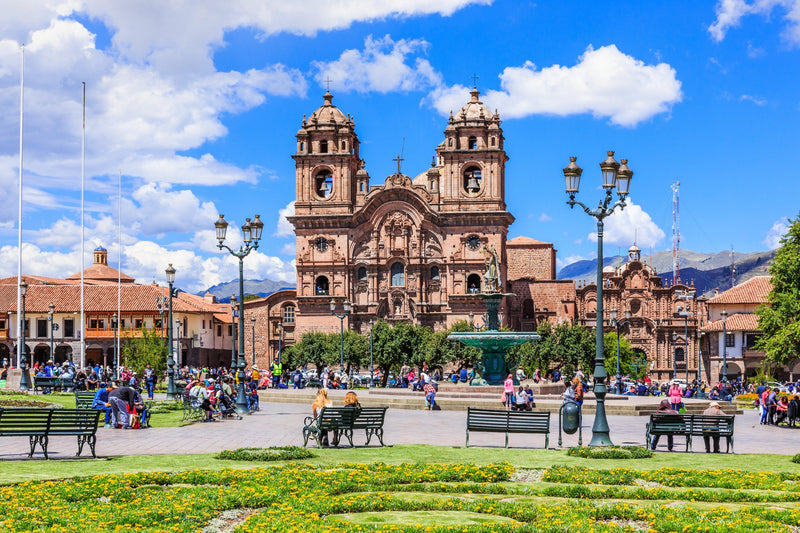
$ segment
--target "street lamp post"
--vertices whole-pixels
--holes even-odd
[[[117,323],[118,317],[115,312],[112,317],[111,325],[113,329],[113,347],[114,347],[116,375],[119,376],[119,362],[120,364],[119,357],[117,347]]]
[[[26,352],[25,325],[25,311],[26,295],[28,287],[27,282],[23,280],[19,286],[21,297],[21,324],[18,342],[20,342],[21,350],[21,356],[19,362],[19,366],[21,370],[21,377],[19,386],[20,390],[26,391],[30,389],[30,378],[28,366],[28,362]]]
[[[592,438],[588,446],[608,446],[613,444],[610,438],[610,432],[605,410],[605,398],[607,391],[605,382],[606,377],[603,336],[603,220],[614,212],[618,206],[621,210],[626,206],[625,199],[628,194],[633,172],[628,168],[626,159],[622,159],[620,165],[613,157],[614,151],[607,151],[608,156],[600,165],[605,196],[596,209],[592,210],[582,203],[575,200],[579,187],[582,170],[576,163],[576,157],[570,157],[570,164],[563,170],[566,191],[570,199],[566,202],[572,209],[577,204],[583,208],[585,213],[597,220],[597,259],[596,349],[594,373],[594,391],[597,403]],[[616,187],[619,200],[612,204],[613,187]]]
[[[677,379],[677,364],[676,360],[677,340],[677,334],[673,332],[671,335],[671,342],[673,361],[673,380]]]
[[[175,279],[176,270],[170,263],[168,267],[165,271],[169,292],[167,330],[168,330],[168,344],[167,375],[168,379],[167,392],[167,400],[175,400],[177,395],[177,390],[175,384],[175,360],[174,356],[172,323],[173,319],[173,297],[177,297],[178,291],[172,287]]]
[[[252,344],[251,348],[252,358],[252,365],[254,366],[256,365],[255,346],[255,332],[256,318],[251,316],[251,340]]]
[[[54,325],[54,318],[55,306],[52,302],[48,307],[48,319],[50,334],[50,358],[55,361],[54,350],[54,327],[58,325]]]
[[[724,308],[720,313],[723,324],[723,358],[722,381],[726,384],[728,380],[727,375],[727,338],[726,323],[728,315],[727,311]]]
[[[249,414],[248,403],[244,383],[245,379],[244,328],[244,283],[243,260],[252,250],[257,249],[263,228],[263,223],[260,219],[260,215],[255,215],[255,219],[246,218],[246,222],[241,226],[243,243],[237,251],[235,251],[223,243],[226,237],[228,222],[224,220],[224,216],[220,214],[219,218],[215,223],[216,236],[219,250],[225,249],[239,260],[239,306],[238,313],[239,317],[238,360],[238,393],[236,401],[236,411],[240,414]]]
[[[375,323],[374,318],[370,322],[370,376],[369,389],[373,388],[374,371],[373,370],[374,367],[373,362],[373,330]]]
[[[231,342],[232,348],[231,353],[232,357],[231,362],[231,371],[235,376],[236,368],[236,319],[237,315],[236,302],[236,298],[233,294],[230,299],[231,305],[232,318],[231,333]]]
[[[351,307],[351,302],[346,299],[343,303],[344,312],[341,314],[337,314],[336,309],[336,304],[335,300],[330,300],[330,306],[331,314],[340,319],[340,372],[344,374],[344,364],[343,360],[344,348],[343,320],[349,315]]]
[[[621,385],[620,355],[620,327],[625,324],[628,323],[631,315],[630,309],[626,309],[625,314],[625,320],[621,321],[617,320],[618,309],[614,308],[610,310],[610,315],[612,322],[616,329],[617,344],[616,363],[616,382],[617,394],[622,394]]]
[[[697,336],[698,351],[697,354],[698,355],[697,362],[697,379],[699,391],[698,397],[704,399],[705,395],[702,390],[702,363],[701,340],[705,333],[702,331],[700,331]]]

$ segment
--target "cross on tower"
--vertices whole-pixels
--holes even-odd
[[[479,79],[479,76],[475,73],[473,73],[473,74],[471,77],[473,81],[474,88],[477,88],[477,79]]]
[[[404,157],[403,159],[399,153],[397,157],[392,159],[392,160],[397,162],[397,175],[401,174],[401,162],[404,161]]]
[[[326,85],[326,89],[329,93],[330,88],[330,84],[334,81],[327,76],[325,80],[323,80]]]

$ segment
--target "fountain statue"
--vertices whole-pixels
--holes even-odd
[[[513,293],[504,293],[502,289],[500,262],[495,248],[488,249],[484,246],[483,251],[485,258],[486,273],[484,273],[482,290],[478,295],[487,304],[487,319],[486,330],[473,332],[455,332],[448,335],[448,340],[461,342],[466,345],[478,347],[482,352],[482,363],[483,371],[478,375],[476,367],[476,379],[472,380],[472,385],[495,385],[502,384],[509,371],[506,362],[506,353],[509,348],[533,341],[539,340],[539,335],[533,332],[499,332],[498,308],[503,299],[507,296],[513,296]]]

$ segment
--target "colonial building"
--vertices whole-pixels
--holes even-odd
[[[665,286],[653,267],[641,261],[640,249],[634,245],[628,251],[628,261],[617,267],[605,267],[603,275],[603,304],[605,315],[606,331],[616,331],[611,323],[610,310],[617,309],[617,319],[620,323],[620,334],[629,340],[634,350],[640,354],[640,364],[646,364],[651,378],[661,381],[676,378],[693,380],[697,375],[699,356],[698,331],[705,321],[706,314],[705,299],[697,295],[693,287],[682,284]],[[576,289],[577,311],[579,322],[589,327],[595,327],[597,303],[595,283],[581,285]],[[626,320],[626,310],[630,316]]]
[[[331,301],[340,314],[346,301],[353,303],[345,326],[363,332],[370,320],[409,321],[442,330],[471,312],[482,315],[486,308],[476,294],[480,292],[487,254],[494,248],[501,260],[501,278],[505,284],[507,258],[506,237],[514,218],[505,208],[505,164],[507,160],[500,118],[480,101],[477,89],[472,91],[470,101],[450,117],[442,142],[436,147],[431,166],[413,177],[404,173],[398,156],[396,172],[374,185],[359,151],[360,145],[353,119],[333,105],[331,93],[324,94],[324,104],[304,120],[297,134],[295,215],[289,219],[295,228],[297,255],[297,333],[315,329],[338,329],[339,321],[331,312]]]
[[[772,287],[770,276],[757,276],[714,296],[708,300],[709,321],[703,328],[707,338],[703,345],[707,356],[706,363],[714,380],[721,380],[723,363],[727,361],[727,379],[753,376],[763,367],[765,352],[755,349],[755,344],[761,333],[758,326],[758,315],[754,314],[757,307],[766,302]],[[795,379],[800,375],[800,362],[794,362],[790,367],[778,366],[769,370],[777,378],[782,380]]]
[[[120,347],[126,338],[141,336],[142,331],[154,331],[167,338],[168,289],[154,284],[135,284],[134,279],[109,266],[105,248],[99,247],[94,252],[94,264],[84,270],[85,362],[112,365],[115,361],[115,341]],[[28,286],[25,298],[25,350],[30,364],[52,360],[58,364],[68,359],[79,365],[81,354],[81,274],[77,273],[64,279],[22,275]],[[179,364],[211,364],[228,363],[231,344],[231,317],[228,306],[217,304],[212,294],[202,297],[179,291],[173,299],[173,337],[176,341]],[[6,359],[15,367],[18,363],[16,359],[20,319],[17,308],[17,277],[0,279],[0,361]]]

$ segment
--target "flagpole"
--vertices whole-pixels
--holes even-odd
[[[117,307],[117,322],[116,326],[117,332],[116,338],[120,340],[115,344],[116,360],[118,370],[120,366],[121,338],[121,324],[122,320],[121,313],[121,273],[122,257],[121,226],[121,169],[119,170],[118,187],[118,265],[118,281],[117,294],[118,298]]]
[[[86,91],[86,83],[82,82],[83,103],[82,112],[82,135],[81,158],[81,262],[81,271],[80,304],[81,308],[80,343],[81,353],[80,355],[81,369],[84,369],[86,365],[85,352],[85,335],[86,331],[85,324],[85,286],[84,281],[85,259],[85,222],[84,218],[85,208],[85,113]]]
[[[23,337],[24,325],[22,321],[21,306],[21,292],[20,287],[22,280],[22,261],[23,257],[22,248],[22,217],[23,195],[23,127],[24,95],[24,43],[21,47],[20,88],[19,156],[19,166],[18,213],[18,269],[17,292],[17,302],[16,306],[18,327],[17,332],[17,362],[16,367],[19,367],[24,348],[20,342]]]

